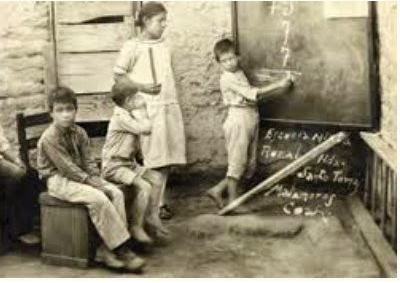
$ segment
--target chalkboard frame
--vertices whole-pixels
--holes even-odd
[[[379,131],[380,125],[380,110],[381,106],[380,95],[379,70],[378,41],[376,3],[368,1],[368,7],[369,17],[367,18],[368,26],[368,55],[370,89],[370,93],[369,98],[371,102],[371,106],[370,110],[371,116],[370,122],[366,124],[346,123],[340,124],[325,122],[321,122],[305,120],[303,121],[297,120],[273,119],[260,116],[261,125],[276,126],[287,126],[296,128],[313,129],[324,129],[348,131],[356,132],[361,131],[366,131],[375,132]],[[238,14],[238,6],[237,1],[231,1],[231,16],[232,36],[235,46],[236,52],[240,53],[239,45]]]

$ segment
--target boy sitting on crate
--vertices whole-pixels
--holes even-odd
[[[71,89],[64,87],[58,87],[48,95],[48,102],[50,114],[53,119],[52,123],[44,132],[38,142],[38,170],[41,177],[46,180],[48,192],[51,196],[68,202],[84,204],[88,210],[90,218],[103,242],[97,250],[95,260],[104,264],[109,268],[126,270],[132,272],[139,272],[145,264],[144,260],[133,253],[130,248],[131,237],[127,228],[127,224],[124,200],[124,195],[120,189],[100,178],[98,169],[90,153],[89,138],[84,129],[75,124],[75,120],[77,112],[77,99],[75,94]]]

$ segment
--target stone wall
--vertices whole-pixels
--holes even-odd
[[[0,103],[0,120],[1,124],[6,131],[9,139],[16,145],[15,116],[18,111],[22,111],[26,113],[36,113],[45,110],[44,95],[44,61],[43,52],[49,38],[48,19],[48,2],[24,2],[20,1],[10,2],[6,2],[0,1],[0,94],[1,98]]]
[[[397,8],[396,1],[377,1],[378,25],[379,43],[380,41],[379,52],[380,59],[379,63],[380,73],[381,101],[381,133],[384,140],[394,148],[396,148],[397,111],[396,110],[397,106],[396,102],[397,98],[397,73],[396,38],[397,34],[396,30]]]
[[[202,2],[165,2],[168,10],[168,39],[171,41],[175,75],[184,117],[187,142],[189,169],[200,170],[220,167],[226,165],[226,156],[222,126],[224,114],[219,88],[219,68],[213,57],[213,44],[218,37],[231,31],[231,18],[230,3],[218,1]]]

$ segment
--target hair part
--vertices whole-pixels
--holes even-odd
[[[52,112],[54,107],[55,102],[56,103],[73,104],[76,110],[78,107],[77,100],[75,92],[71,89],[67,87],[62,86],[56,88],[51,91],[50,92],[48,96],[48,101],[49,111]]]
[[[220,62],[220,56],[225,53],[232,52],[237,55],[238,55],[236,51],[235,46],[232,40],[225,38],[226,39],[222,39],[216,42],[214,46],[214,55],[217,62]]]
[[[152,18],[152,17],[162,13],[167,13],[167,11],[163,4],[159,3],[161,2],[152,1],[144,4],[140,10],[137,17],[136,22],[135,20],[135,25],[140,27],[144,27],[144,18]]]
[[[122,79],[114,83],[111,92],[111,98],[114,103],[119,106],[122,107],[127,99],[135,95],[138,91],[138,89],[134,87],[123,79]]]

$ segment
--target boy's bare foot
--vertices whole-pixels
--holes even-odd
[[[149,245],[153,243],[153,241],[147,234],[142,227],[134,226],[133,225],[130,229],[130,232],[133,238],[138,242],[142,244],[149,244]]]
[[[222,209],[224,206],[223,200],[221,196],[221,195],[216,192],[215,191],[215,187],[212,188],[206,191],[206,196],[207,196],[213,200],[216,205],[218,209]]]

